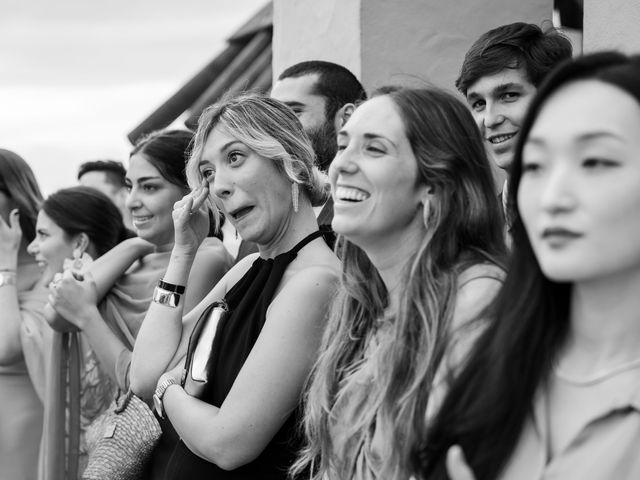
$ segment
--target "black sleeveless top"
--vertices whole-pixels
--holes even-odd
[[[319,230],[306,237],[290,250],[271,259],[258,258],[247,272],[227,293],[225,297],[229,312],[220,319],[213,342],[212,353],[207,366],[209,380],[200,399],[217,407],[222,405],[236,378],[259,335],[266,319],[266,312],[286,269],[302,247],[323,234]],[[302,439],[297,423],[302,412],[299,406],[287,419],[275,436],[255,460],[232,471],[226,471],[192,453],[180,439],[167,417],[160,420],[163,432],[160,442],[154,451],[148,478],[158,480],[196,479],[200,478],[234,480],[274,479],[283,480],[287,479],[288,470],[302,445]],[[207,318],[211,311],[212,305],[203,312],[201,319]]]

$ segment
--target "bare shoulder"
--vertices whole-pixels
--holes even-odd
[[[295,319],[303,318],[311,322],[324,318],[339,285],[341,270],[341,265],[334,253],[327,247],[316,250],[311,248],[294,260],[282,280],[280,287],[269,308],[268,314],[278,312],[279,321],[287,321],[286,318],[290,318],[294,321],[300,321]]]
[[[458,280],[458,286],[453,321],[453,328],[462,326],[473,320],[479,316],[495,297],[502,285],[505,273],[501,268],[495,265],[486,263],[473,265],[460,273]]]
[[[311,243],[308,247],[301,251],[288,268],[282,283],[281,289],[313,288],[314,285],[327,284],[333,284],[339,281],[341,270],[341,264],[335,253],[328,248],[321,238],[319,241]]]

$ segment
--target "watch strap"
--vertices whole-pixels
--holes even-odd
[[[165,393],[168,387],[172,385],[179,385],[178,381],[172,378],[168,378],[158,385],[154,394],[153,398],[156,411],[160,417],[160,418],[164,418],[164,414],[163,399]]]

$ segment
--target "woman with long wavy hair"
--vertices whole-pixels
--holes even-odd
[[[594,478],[603,479],[640,478],[640,420],[638,399],[640,388],[640,188],[640,58],[609,52],[588,55],[564,64],[542,83],[523,124],[510,178],[510,204],[513,222],[513,259],[502,290],[491,311],[495,320],[476,344],[468,362],[451,387],[421,451],[422,479],[489,479]]]
[[[478,131],[467,108],[450,94],[435,88],[384,88],[358,107],[338,135],[338,153],[329,170],[335,207],[333,228],[339,235],[339,252],[343,262],[342,287],[335,301],[307,397],[305,422],[308,444],[296,466],[295,473],[310,467],[314,479],[407,478],[411,472],[409,459],[410,447],[425,436],[427,411],[434,408],[449,376],[463,357],[482,322],[470,323],[497,290],[502,276],[501,258],[505,251],[501,215],[490,168]]]

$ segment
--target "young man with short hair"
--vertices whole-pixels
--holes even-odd
[[[554,29],[543,31],[538,25],[516,22],[490,30],[477,39],[466,54],[462,65],[460,74],[455,84],[458,89],[466,98],[473,115],[484,139],[487,150],[499,168],[508,171],[510,166],[517,137],[528,106],[540,83],[555,66],[572,57],[572,47],[570,41]]]

